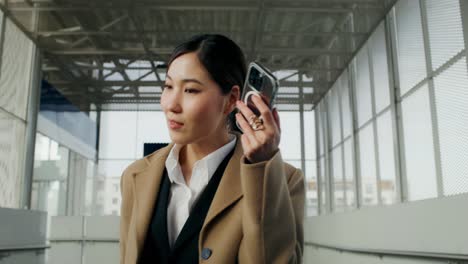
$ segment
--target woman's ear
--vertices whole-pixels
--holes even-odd
[[[226,105],[224,113],[227,114],[231,113],[235,108],[236,106],[236,101],[240,99],[240,88],[238,85],[234,85],[232,88],[228,98],[228,101]]]

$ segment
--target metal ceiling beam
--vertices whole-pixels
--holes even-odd
[[[87,36],[87,39],[89,39],[91,43],[96,47],[94,48],[99,48],[103,46],[106,46],[105,44],[103,45],[99,38],[97,39],[92,36]],[[74,14],[73,13],[73,17],[76,22],[80,28],[86,29],[89,27],[85,26],[88,23],[83,23],[82,17],[78,15]],[[131,81],[130,79],[124,70],[117,70],[126,81]],[[121,19],[120,19],[116,22],[115,20],[110,23],[110,26],[109,24],[105,25],[105,29],[110,28],[116,24],[117,23],[121,21]],[[115,66],[117,66],[116,69],[119,69],[120,64],[118,60],[114,58],[114,59],[111,60],[113,61]],[[100,58],[95,60],[98,61],[102,64],[104,60],[102,54],[97,56]],[[78,71],[79,70],[83,68],[77,67]],[[92,78],[92,76],[88,76],[88,78]],[[95,30],[95,27],[91,29]],[[59,1],[57,0],[52,0],[55,1]]]
[[[133,34],[138,34],[137,32],[129,30],[107,31],[85,31],[81,30],[77,31],[69,31],[58,30],[54,31],[40,31],[34,34],[35,36],[40,37],[74,36],[93,35],[100,36],[119,36]],[[264,31],[263,34],[269,36],[275,37],[276,36],[294,36],[298,35],[308,37],[325,37],[337,35],[345,37],[363,37],[368,35],[368,32],[290,32],[292,31],[284,32],[272,32]],[[212,33],[236,34],[238,33],[249,34],[253,34],[255,31],[249,31],[217,30],[210,30],[208,29],[203,32]],[[168,30],[144,30],[140,32],[143,34],[153,34],[174,33],[174,31]],[[200,33],[200,31],[177,31],[177,34],[182,34],[187,35]]]
[[[256,12],[258,7],[256,3],[252,1],[245,2],[233,1],[202,1],[187,1],[185,2],[159,3],[155,2],[136,2],[131,4],[134,8],[149,9],[154,9],[159,11],[168,10],[191,11],[195,10],[208,11],[228,10],[233,11],[249,11]],[[56,11],[63,12],[86,11],[91,11],[99,9],[108,10],[128,10],[129,6],[128,2],[74,2],[75,3],[58,4],[42,3],[35,6],[30,6],[23,3],[11,3],[8,8],[12,11],[36,11],[43,12]],[[324,2],[318,4],[313,2],[301,2],[297,4],[283,1],[278,3],[270,2],[265,8],[266,11],[284,12],[299,12],[322,13],[348,13],[352,10],[348,7],[342,7]],[[360,11],[365,12],[374,12],[384,8],[377,0],[376,4],[361,4]],[[354,2],[342,2],[341,5],[346,5],[355,4]]]
[[[161,59],[158,55],[153,53],[149,48],[148,45],[145,40],[144,35],[142,32],[144,29],[143,25],[142,25],[141,21],[135,19],[133,11],[128,11],[128,15],[130,19],[130,20],[134,26],[139,37],[142,45],[148,57],[152,70],[153,71],[155,76],[158,81],[161,81],[157,71],[157,68],[154,62],[154,58],[158,60],[162,60]]]
[[[99,28],[99,30],[93,32],[103,32],[108,29],[119,23],[127,18],[127,15],[123,15],[123,16],[117,18],[103,26]],[[92,34],[87,33],[85,34],[71,34],[74,35],[84,35],[86,36],[74,42],[70,45],[71,48],[75,47],[80,44],[87,40]],[[77,32],[79,31],[60,31],[63,33],[70,33]],[[45,37],[48,35],[41,35],[37,34],[37,36],[41,36]],[[84,32],[88,32],[86,31],[81,31]]]
[[[132,48],[110,49],[81,48],[80,48],[75,49],[57,50],[49,50],[48,53],[56,55],[70,56],[81,55],[143,55],[147,52],[142,48]],[[351,55],[354,51],[338,50],[334,50],[311,48],[263,48],[260,50],[258,50],[258,54],[263,54],[270,55],[274,54],[293,55],[321,55],[325,54],[334,55]],[[174,49],[171,48],[149,48],[149,50],[155,53],[165,55],[170,55]],[[248,53],[252,50],[246,50],[244,52]]]
[[[148,73],[143,76],[140,76],[139,80],[133,81],[129,81],[125,80],[121,81],[107,80],[102,81],[96,80],[82,80],[81,82],[73,81],[55,81],[51,80],[50,82],[58,86],[58,87],[62,86],[75,85],[88,86],[97,88],[102,87],[100,88],[106,87],[123,86],[147,87],[160,86],[158,87],[164,86],[164,81],[141,81],[142,77],[146,77]],[[302,83],[303,86],[317,86],[330,85],[331,82],[323,81],[307,81]],[[287,87],[292,87],[297,86],[301,83],[298,81],[282,81],[280,86]]]
[[[297,67],[285,65],[279,67],[277,66],[269,67],[269,69],[274,71],[281,70],[298,70],[302,72],[304,71],[327,72],[329,71],[334,72],[339,72],[343,70],[344,69],[338,68],[317,68]],[[81,67],[85,69],[111,70],[112,72],[113,73],[117,71],[116,67],[101,67],[97,65],[95,66],[79,66],[75,64],[75,66]],[[42,70],[45,72],[49,72],[60,71],[61,69],[60,67],[52,66],[43,66]],[[152,70],[152,68],[150,67],[127,67],[124,69],[129,70]],[[158,71],[160,72],[164,72],[166,68],[160,68],[159,66]]]

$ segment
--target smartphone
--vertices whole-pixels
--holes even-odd
[[[258,94],[272,110],[274,108],[277,91],[279,87],[279,83],[275,76],[264,66],[256,62],[249,63],[246,79],[244,83],[243,92],[241,96],[241,100],[250,108],[255,115],[260,116],[260,112],[259,111],[252,100],[252,96],[255,94]],[[236,125],[241,129],[239,124]]]

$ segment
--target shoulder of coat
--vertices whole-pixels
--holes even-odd
[[[286,162],[284,162],[284,166],[285,172],[288,177],[295,173],[297,169],[298,170],[299,169]]]
[[[134,161],[130,164],[127,167],[124,172],[124,174],[135,174],[140,172],[144,170],[153,162],[161,159],[161,155],[168,152],[169,151],[171,146],[167,146],[165,147],[155,151],[148,155],[140,159]]]
[[[144,159],[147,157],[145,157],[134,161],[130,164],[128,165],[124,171],[124,175],[127,174],[134,174],[139,172],[143,170],[148,166],[148,162]]]

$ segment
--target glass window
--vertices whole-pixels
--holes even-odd
[[[321,156],[324,154],[325,140],[325,130],[326,124],[324,123],[325,121],[326,113],[324,109],[323,108],[323,101],[317,106],[317,110],[316,114],[318,127],[317,126],[318,140],[317,145],[319,149],[319,156]]]
[[[374,138],[373,127],[371,123],[360,130],[358,135],[359,139],[360,169],[361,193],[362,205],[374,205],[378,203],[377,188],[377,180],[375,160]]]
[[[367,51],[367,46],[365,45],[358,53],[355,60],[355,81],[356,79],[355,87],[355,91],[356,105],[358,125],[360,127],[372,117],[371,92],[370,78],[369,69],[369,59]]]
[[[345,71],[344,72],[339,78],[340,83],[339,88],[340,92],[341,108],[341,114],[343,122],[343,134],[344,138],[345,138],[351,135],[352,129],[352,115],[350,105],[349,90],[348,73],[349,72]]]
[[[337,81],[333,87],[332,87],[328,97],[329,107],[329,115],[331,127],[332,145],[333,146],[334,146],[340,142],[341,142],[341,131],[340,110],[339,104],[338,89],[338,83]]]
[[[167,130],[166,119],[163,111],[138,111],[137,114],[137,121],[138,129],[137,127],[136,150],[136,158],[143,158],[143,152],[144,143],[167,143],[171,142],[168,129]]]
[[[300,160],[301,158],[301,148],[298,146],[301,146],[301,138],[299,129],[290,129],[293,128],[300,128],[300,123],[299,118],[300,120],[299,112],[293,111],[295,112],[281,112],[280,110],[279,115],[282,129],[280,145],[281,152],[283,159],[287,159]],[[297,146],[295,147],[288,147],[290,146]],[[299,168],[301,167],[299,164]]]
[[[306,163],[306,171],[308,176],[306,176],[306,200],[307,216],[314,216],[318,214],[318,201],[317,178],[317,174],[316,172],[317,168],[316,161],[307,160]]]
[[[443,179],[443,191],[444,195],[450,195],[468,192],[468,179],[467,175],[468,169],[468,103],[468,91],[467,86],[468,82],[467,65],[466,58],[464,57],[434,79],[437,116],[441,157],[441,163]]]
[[[67,195],[67,187],[69,167],[69,151],[66,147],[61,146],[55,141],[48,138],[40,134],[36,137],[40,140],[36,142],[35,158],[34,165],[32,190],[31,199],[31,207],[36,210],[47,211],[50,216],[65,215],[66,213]]]
[[[305,148],[305,159],[306,157],[305,166],[306,194],[306,216],[314,216],[318,214],[318,207],[317,172],[316,158],[315,129],[315,111],[305,111],[304,114]]]
[[[352,141],[353,140],[349,139],[344,142],[343,148],[344,146],[344,155],[345,177],[345,182],[344,186],[346,194],[346,204],[348,208],[353,208],[356,206],[355,199],[355,178],[354,169],[353,154]]]
[[[408,200],[411,201],[437,197],[436,171],[434,157],[434,151],[432,125],[429,103],[428,87],[426,84],[401,102],[402,113],[402,120],[404,143],[406,172],[408,195]]]
[[[379,185],[381,193],[382,204],[392,204],[396,202],[396,175],[395,164],[393,132],[392,119],[390,110],[388,110],[380,116],[377,120],[378,145],[379,155],[380,182]]]
[[[320,168],[319,167],[320,175],[320,197],[321,201],[320,206],[320,213],[324,213],[328,212],[328,208],[327,206],[328,202],[327,200],[328,184],[326,172],[327,171],[325,167],[326,165],[325,161],[325,157],[321,157],[319,160],[319,164]]]
[[[395,9],[396,19],[396,36],[398,61],[400,84],[400,94],[403,95],[427,76],[424,46],[419,1],[409,0],[401,0],[396,3]]]
[[[437,0],[426,0],[425,2],[427,13],[430,49],[432,62],[432,67],[434,71],[465,48],[464,42],[462,22],[460,7],[460,0],[447,0],[443,1]]]
[[[385,24],[383,21],[377,28],[375,32],[372,35],[370,41],[371,45],[370,46],[371,51],[374,85],[375,105],[377,113],[381,111],[386,107],[390,105],[389,75],[389,71],[387,57],[387,51],[385,33]]]
[[[315,131],[316,133],[315,126],[315,111],[304,111],[304,132],[305,136],[304,141],[305,139],[305,152],[306,150],[305,156],[306,160],[315,160],[316,158],[316,138]]]
[[[334,195],[333,208],[335,212],[340,212],[344,210],[345,202],[344,182],[343,179],[343,162],[342,157],[341,144],[332,150],[332,163],[333,167],[331,177],[333,179],[334,191]]]
[[[136,159],[137,157],[136,149],[137,129],[137,112],[102,112],[101,115],[99,151],[99,157],[102,159]]]
[[[96,213],[96,208],[95,204],[97,192],[96,191],[97,186],[95,186],[95,182],[93,181],[94,177],[96,174],[96,164],[91,160],[87,160],[86,173],[85,185],[84,204],[84,215],[90,216],[91,215],[100,215]]]

